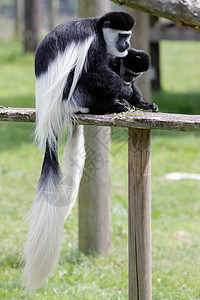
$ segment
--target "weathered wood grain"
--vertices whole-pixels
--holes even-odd
[[[79,223],[79,249],[86,254],[91,253],[105,254],[110,252],[111,241],[110,220],[110,145],[110,127],[86,126],[88,130],[85,130],[85,142],[86,158],[83,175],[79,191],[79,205],[78,209]]]
[[[35,116],[36,112],[34,108],[25,108],[1,107],[0,105],[0,121],[17,122],[35,122]]]
[[[129,191],[129,206],[128,210],[129,220],[129,300],[151,300],[152,296],[151,269],[151,130],[129,129],[128,150],[128,171],[129,179],[128,183]]]
[[[137,128],[144,129],[158,129],[162,130],[185,131],[191,132],[200,131],[200,115],[189,115],[177,114],[157,113],[134,111],[130,113],[114,115],[115,114],[105,115],[86,115],[82,114],[76,115],[76,121],[78,124],[87,125],[110,126],[119,127]],[[31,108],[12,108],[0,107],[0,121],[27,122],[35,122],[35,109]]]
[[[167,0],[163,1],[157,0],[112,0],[113,2],[146,12],[159,17],[163,17],[184,25],[188,26],[200,31],[200,1],[194,0]]]

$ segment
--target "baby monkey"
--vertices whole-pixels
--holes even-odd
[[[130,48],[126,57],[121,58],[111,57],[109,60],[110,68],[122,77],[125,85],[131,87],[132,91],[130,97],[125,100],[120,98],[120,102],[124,103],[129,109],[130,105],[136,108],[146,109],[150,109],[154,112],[158,112],[158,106],[154,103],[150,103],[143,100],[142,93],[136,85],[137,78],[144,72],[148,70],[150,66],[150,59],[148,55],[142,50],[138,50]]]

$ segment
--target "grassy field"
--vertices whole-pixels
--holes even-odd
[[[42,156],[32,144],[34,128],[34,124],[24,124],[0,123],[0,201],[1,205],[0,240],[0,299],[64,299],[103,300],[107,299],[122,300],[128,299],[127,216],[127,131],[123,129],[115,129],[113,136],[111,156],[111,204],[112,224],[111,228],[112,238],[112,251],[110,255],[103,256],[86,256],[78,252],[77,231],[77,204],[66,223],[59,266],[54,274],[33,297],[29,297],[24,293],[23,270],[19,263],[24,238],[27,232],[28,224],[23,224],[23,218],[30,207],[33,199],[42,163]],[[199,151],[200,135],[196,134],[154,131],[152,135],[152,231],[153,263],[153,300],[200,299],[200,185],[198,180],[192,180],[170,181],[163,178],[164,174],[171,172],[177,172],[200,173],[200,155]],[[160,111],[200,114],[200,88],[199,83],[200,47],[199,43],[187,43],[165,42],[161,44],[162,70],[162,92],[152,94],[154,102],[159,103]],[[34,107],[34,97],[33,56],[29,54],[24,56],[19,45],[15,41],[0,42],[0,67],[1,71],[0,90],[0,105]],[[61,153],[64,145],[62,142]]]

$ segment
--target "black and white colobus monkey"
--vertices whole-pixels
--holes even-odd
[[[114,103],[116,98],[128,98],[131,93],[131,88],[125,86],[121,77],[109,68],[107,57],[108,53],[117,57],[123,57],[127,55],[130,42],[131,30],[135,22],[129,14],[122,12],[111,12],[99,18],[78,19],[58,26],[46,36],[37,49],[35,60],[36,88],[36,139],[40,147],[45,149],[45,156],[34,202],[29,214],[30,224],[23,255],[25,261],[26,289],[32,292],[39,287],[55,268],[58,262],[60,253],[60,245],[65,221],[73,206],[77,195],[85,159],[83,126],[72,126],[72,120],[77,112],[85,113],[90,112],[86,102],[88,89],[94,94],[106,99],[100,103],[96,102],[97,106],[106,104],[108,97],[113,104],[116,111],[122,109],[122,105]],[[62,128],[68,124],[71,129],[71,133],[64,151],[63,160],[63,173],[60,169],[57,154],[58,142]]]
[[[128,48],[128,53],[125,57],[121,58],[117,57],[110,57],[109,62],[110,67],[118,74],[122,77],[126,86],[131,86],[132,90],[130,97],[127,100],[128,104],[135,107],[135,108],[150,109],[154,112],[158,112],[158,106],[154,103],[150,103],[143,100],[142,94],[136,84],[137,79],[141,74],[149,69],[150,65],[150,59],[147,53],[146,53],[142,50],[138,50],[130,48],[129,50]]]

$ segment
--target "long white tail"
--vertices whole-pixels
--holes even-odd
[[[68,217],[77,197],[80,183],[84,167],[86,152],[85,154],[84,133],[84,125],[78,125],[73,128],[72,136],[68,140],[66,144],[63,156],[63,183],[67,192],[67,199],[69,204],[66,213],[66,218]]]
[[[73,118],[74,113],[80,111],[79,106],[77,109],[77,104],[73,97],[73,94],[76,88],[77,82],[81,75],[83,70],[87,68],[87,57],[88,51],[95,36],[91,36],[83,42],[77,43],[73,42],[67,46],[63,53],[58,52],[57,57],[51,62],[47,71],[36,78],[36,110],[37,114],[36,131],[36,135],[35,140],[43,150],[47,139],[50,145],[56,142],[56,138],[59,137],[64,125],[71,124],[71,118]],[[73,80],[69,90],[68,98],[63,101],[63,91],[68,79],[69,73],[74,70]],[[84,109],[83,112],[87,112]]]
[[[36,107],[37,111],[36,134],[36,140],[42,150],[46,144],[46,148],[42,171],[38,185],[34,203],[28,215],[30,222],[30,226],[23,254],[23,259],[25,262],[26,290],[32,292],[39,288],[41,285],[54,269],[58,263],[60,252],[60,246],[65,220],[69,214],[74,204],[76,199],[84,165],[85,158],[83,126],[75,126],[71,133],[72,125],[71,118],[74,118],[74,113],[80,110],[73,96],[78,80],[82,73],[83,69],[87,69],[87,54],[91,44],[95,37],[91,36],[84,41],[77,44],[73,42],[67,46],[64,52],[59,52],[56,58],[50,64],[47,71],[36,78]],[[64,153],[63,162],[63,166],[64,172],[62,173],[58,162],[57,149],[58,139],[64,126],[68,124],[70,133]],[[63,91],[68,79],[69,74],[73,70],[74,72],[73,80],[69,91],[68,99],[63,100]],[[87,112],[86,107],[81,110]]]
[[[57,156],[54,151],[55,148],[49,152],[48,144],[47,146],[42,171],[34,203],[28,215],[30,219],[30,226],[23,254],[23,258],[25,262],[26,290],[33,292],[39,288],[44,281],[45,281],[55,268],[58,262],[60,254],[60,246],[65,220],[69,214],[75,202],[77,196],[85,160],[84,137],[83,126],[76,126],[73,130],[72,137],[68,139],[64,153],[63,162],[64,160],[64,171],[62,176],[58,163]]]

